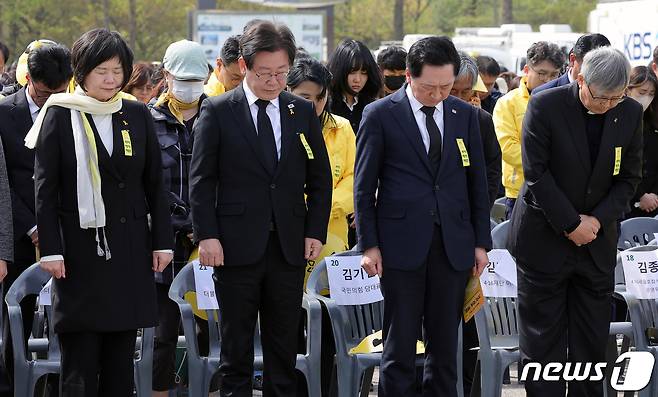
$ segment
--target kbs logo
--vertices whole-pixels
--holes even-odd
[[[610,384],[616,391],[638,391],[644,389],[650,382],[655,360],[652,354],[648,352],[625,352],[617,358],[610,377]],[[539,363],[531,362],[524,366],[520,381],[527,381],[530,370],[534,369],[534,373],[531,379],[537,382],[540,378],[546,381],[600,381],[604,379],[607,363],[574,363],[568,362],[564,364],[555,362],[543,366]]]

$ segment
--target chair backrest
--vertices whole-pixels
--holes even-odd
[[[492,229],[491,233],[493,244],[493,248],[502,249],[506,248],[508,240],[510,224],[509,220],[500,223]]]
[[[641,313],[641,326],[643,330],[650,328],[658,328],[658,300],[650,299],[638,299]],[[615,284],[620,284],[619,276],[618,273],[621,273],[621,278],[622,284],[625,284],[622,261],[621,260],[621,256],[627,252],[650,251],[657,251],[658,247],[654,245],[648,245],[644,246],[637,246],[617,254],[617,264],[615,270]],[[637,321],[634,318],[633,321]]]
[[[189,263],[182,268],[171,284],[169,291],[169,297],[181,307],[189,307],[191,311],[191,305],[184,299],[186,293],[191,292],[196,293],[193,264]],[[219,357],[221,349],[221,343],[219,327],[219,310],[204,310],[208,320],[207,322],[209,330],[209,357]],[[191,325],[183,319],[183,325],[186,335],[192,335],[196,334],[194,320]],[[185,339],[188,344],[188,349],[191,349],[197,353],[199,352],[196,337]]]
[[[23,355],[22,359],[27,359],[24,355],[24,348],[25,342],[22,330],[23,326],[22,315],[20,304],[24,298],[30,295],[38,295],[42,288],[50,280],[51,275],[40,268],[37,262],[21,273],[8,290],[5,299],[9,312],[9,318],[12,335],[12,342],[14,349],[14,355],[18,352]],[[49,332],[48,337],[48,358],[52,360],[57,360],[60,356],[59,343],[57,335],[54,331],[52,305],[47,305],[45,310],[48,321]]]
[[[475,319],[479,337],[481,349],[491,349],[491,341],[496,338],[508,338],[511,340],[518,338],[519,334],[517,303],[517,298],[505,298],[485,297],[485,304],[481,310],[476,314]]]
[[[623,250],[638,246],[643,246],[648,245],[650,241],[655,239],[655,233],[658,233],[658,219],[646,217],[640,217],[636,218],[632,218],[621,222],[620,233],[618,241],[618,249]]]
[[[490,213],[490,217],[496,221],[498,223],[500,223],[506,220],[506,206],[504,200],[504,198],[500,199],[497,199],[494,203],[491,209]]]
[[[492,230],[498,225],[497,221],[496,221],[492,218],[490,218],[490,230]]]

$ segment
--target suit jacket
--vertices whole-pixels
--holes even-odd
[[[559,77],[544,84],[532,90],[532,95],[535,95],[542,91],[549,89],[563,86],[571,84],[568,75],[569,71],[568,71]]]
[[[290,264],[304,266],[304,237],[310,237],[325,242],[331,205],[332,179],[328,157],[321,131],[320,122],[311,103],[285,91],[279,95],[281,123],[281,155],[274,175],[270,174],[265,165],[259,140],[243,88],[239,86],[228,93],[204,100],[194,130],[195,141],[190,172],[190,199],[195,237],[196,241],[211,238],[218,238],[222,245],[227,266],[254,264],[264,256],[270,233],[270,221],[274,221],[284,256]],[[313,153],[313,159],[309,159],[301,138],[302,133]]]
[[[358,239],[361,250],[379,246],[385,267],[402,270],[417,269],[425,262],[433,234],[435,213],[439,214],[443,239],[450,264],[457,270],[465,270],[474,266],[474,247],[490,248],[491,244],[486,174],[477,113],[474,107],[452,96],[443,101],[444,114],[443,148],[439,172],[435,177],[404,87],[397,92],[367,106],[357,137],[357,146],[354,189]],[[463,165],[457,139],[462,139],[468,152],[470,166]]]
[[[489,208],[493,207],[494,201],[496,200],[501,183],[502,171],[502,155],[499,143],[496,134],[491,114],[480,108],[477,108],[477,112],[486,168],[487,184],[488,190]]]
[[[658,153],[658,129],[654,124],[652,117],[645,112],[643,127],[643,171],[642,180],[637,188],[634,196],[630,204],[630,212],[626,217],[655,217],[658,213],[658,209],[651,212],[645,212],[639,208],[635,208],[634,204],[640,201],[641,197],[647,193],[651,193],[658,194],[658,156],[655,155]]]
[[[3,142],[9,182],[12,206],[15,265],[10,267],[11,276],[16,276],[35,261],[35,248],[27,233],[36,223],[34,199],[34,150],[25,147],[24,138],[33,124],[26,96],[26,89],[22,88],[16,93],[5,98],[0,101],[0,136]]]
[[[157,311],[154,275],[152,269],[152,250],[173,249],[173,236],[167,200],[163,186],[160,148],[156,137],[152,118],[146,106],[134,101],[124,100],[120,111],[112,115],[114,152],[110,156],[101,142],[91,117],[88,118],[95,134],[106,217],[105,231],[111,254],[110,261],[97,254],[96,229],[80,229],[77,197],[76,162],[70,110],[56,106],[48,109],[36,146],[35,167],[36,209],[40,238],[40,247],[42,256],[64,254],[66,277],[54,280],[54,324],[56,332],[104,332],[128,330],[154,326],[157,321]],[[121,130],[128,130],[132,147],[132,156],[126,154]],[[150,232],[147,216],[150,212]]]
[[[12,222],[11,199],[10,200],[9,186],[3,149],[2,140],[0,140],[0,260],[9,261],[9,262],[13,261],[13,249]]]
[[[631,198],[641,179],[642,155],[642,107],[635,101],[625,100],[606,113],[598,156],[592,168],[582,106],[578,96],[579,86],[575,83],[532,96],[525,116],[522,133],[523,167],[527,179],[514,208],[508,248],[518,261],[545,272],[559,272],[567,255],[576,247],[563,233],[579,220],[579,214],[591,215],[597,218],[601,225],[597,238],[586,246],[599,269],[603,271],[613,271],[616,261],[616,249],[618,237],[617,222],[627,210]],[[621,161],[617,170],[615,166],[616,159]],[[621,156],[615,155],[621,149]]]

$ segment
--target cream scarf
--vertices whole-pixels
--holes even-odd
[[[101,192],[101,181],[98,163],[98,154],[96,140],[86,114],[106,115],[118,112],[122,107],[122,100],[118,94],[106,102],[102,102],[86,95],[79,86],[73,94],[64,93],[51,95],[40,111],[38,116],[25,139],[25,145],[29,148],[35,148],[48,108],[52,106],[61,106],[71,110],[72,133],[74,138],[76,160],[77,196],[80,227],[84,229],[95,228],[96,232],[97,252],[99,256],[105,256],[106,260],[110,259],[111,255],[104,230],[103,231],[104,244],[105,249],[101,248],[98,228],[102,229],[106,226],[105,208]]]

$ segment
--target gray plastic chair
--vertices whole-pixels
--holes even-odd
[[[169,290],[169,298],[176,302],[180,309],[187,351],[189,384],[188,391],[190,397],[207,397],[209,393],[210,383],[213,376],[219,369],[220,363],[221,343],[219,327],[219,310],[206,310],[209,330],[209,353],[207,357],[201,356],[199,352],[194,316],[191,305],[184,298],[185,293],[195,291],[194,275],[192,265],[188,263],[175,278]],[[320,303],[305,294],[303,295],[302,307],[306,312],[306,354],[297,354],[296,369],[303,373],[306,379],[309,396],[317,396],[321,395],[320,376],[321,307]],[[254,369],[258,370],[263,368],[263,357],[258,328],[255,332],[254,355]]]
[[[506,213],[505,197],[501,197],[503,198],[496,199],[494,203],[490,212],[490,217],[498,223],[504,222],[506,219],[505,213]]]
[[[14,396],[19,397],[30,397],[34,395],[35,384],[41,376],[48,374],[58,374],[60,370],[60,351],[59,340],[53,329],[52,321],[48,321],[48,338],[31,339],[29,350],[43,350],[47,345],[47,356],[43,359],[33,359],[27,356],[25,348],[26,343],[24,339],[22,315],[20,303],[27,295],[38,295],[41,290],[51,277],[48,273],[40,269],[39,264],[33,264],[23,272],[19,276],[8,290],[5,299],[8,308],[9,322],[12,337],[11,341],[14,353]],[[46,306],[45,311],[48,318],[52,320],[52,306]]]
[[[490,218],[490,230],[492,230],[496,227],[498,223],[492,218]]]
[[[152,385],[153,355],[154,343],[155,327],[141,329],[141,335],[137,339],[136,347],[138,355],[136,356],[134,366],[134,375],[136,392],[138,397],[149,397],[152,393]]]
[[[507,245],[510,225],[510,221],[503,221],[493,228],[491,232],[493,244],[493,248],[501,249],[505,249]]]
[[[618,249],[623,250],[638,246],[644,246],[649,244],[655,237],[654,233],[658,233],[658,219],[646,217],[639,217],[637,218],[632,218],[621,222],[620,234],[618,241]]]
[[[381,363],[381,353],[356,354],[350,355],[348,352],[365,338],[373,333],[381,330],[383,325],[384,301],[363,305],[338,306],[330,297],[321,295],[329,290],[329,286],[325,260],[321,260],[315,267],[309,276],[307,284],[306,293],[322,302],[327,309],[334,335],[335,349],[336,353],[335,357],[338,387],[338,397],[354,397],[360,395],[366,395],[370,385],[372,370]],[[459,350],[457,363],[458,377],[457,386],[458,396],[463,397],[461,357],[461,326],[460,326],[458,346]],[[362,254],[353,250],[335,254],[335,256],[357,256]],[[421,368],[424,364],[424,356],[417,356],[416,365]]]

